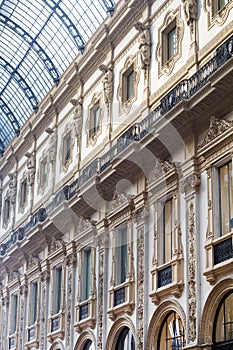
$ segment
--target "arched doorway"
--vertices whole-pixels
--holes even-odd
[[[229,350],[233,349],[233,290],[225,295],[222,299],[217,309],[214,320],[213,331],[213,344],[212,348],[215,350]]]
[[[124,327],[121,331],[118,337],[116,345],[115,350],[135,350],[135,343],[133,335],[128,327]]]

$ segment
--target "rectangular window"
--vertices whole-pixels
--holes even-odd
[[[42,160],[40,166],[40,185],[43,186],[45,185],[47,181],[48,167],[47,158],[46,158]]]
[[[116,285],[118,285],[125,282],[127,277],[128,263],[128,237],[127,226],[126,224],[117,228],[116,237],[116,239],[115,244],[116,242],[115,251],[115,256],[116,276]]]
[[[61,267],[57,267],[54,272],[54,302],[53,313],[55,314],[59,313],[59,312],[61,308],[61,300],[62,282],[62,267],[60,266]]]
[[[21,183],[20,198],[20,206],[24,206],[26,204],[27,200],[27,181],[26,179]]]
[[[213,0],[213,14],[215,14],[223,8],[229,1],[227,0]]]
[[[65,136],[63,140],[63,164],[66,164],[71,158],[71,132],[68,132]]]
[[[8,222],[10,219],[10,211],[11,207],[10,198],[6,198],[4,205],[4,222]]]
[[[172,249],[173,241],[172,243],[173,238],[173,234],[172,219],[173,221],[172,214],[172,199],[166,201],[164,206],[163,213],[163,263],[165,263],[171,261],[172,257]]]
[[[83,252],[83,269],[82,290],[82,301],[87,300],[90,298],[91,290],[91,249],[88,249]]]
[[[230,232],[233,227],[233,185],[232,180],[233,182],[232,173],[232,162],[228,162],[228,163],[224,165],[219,168],[219,181],[220,197],[219,195],[220,201],[220,229],[221,235],[224,235]]]
[[[127,87],[126,96],[126,100],[128,100],[133,97],[134,97],[134,70],[132,69],[127,73],[126,78],[126,83]]]
[[[17,294],[13,294],[11,298],[11,310],[10,327],[10,333],[11,335],[15,333],[16,332],[17,320],[17,316],[18,300],[18,296]]]
[[[31,288],[30,293],[31,291],[30,300],[30,325],[32,325],[36,322],[37,314],[37,305],[38,287],[38,282],[36,281],[31,283]]]
[[[99,104],[96,104],[91,108],[90,113],[90,124],[89,137],[90,137],[95,134],[98,130],[99,128],[100,110]]]
[[[176,54],[177,50],[177,46],[176,31],[176,27],[174,27],[168,32],[167,37],[167,60],[168,60],[173,56]]]

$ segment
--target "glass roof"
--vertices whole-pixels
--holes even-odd
[[[37,106],[53,85],[59,84],[59,77],[73,60],[79,52],[83,52],[86,43],[108,14],[112,15],[114,11],[115,0],[0,0],[0,154],[14,136],[18,135],[21,127],[33,111],[37,111]]]

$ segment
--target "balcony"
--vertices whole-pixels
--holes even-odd
[[[96,324],[96,301],[94,296],[89,299],[81,302],[76,305],[76,320],[77,320],[74,326],[76,331],[80,333],[85,329],[90,328],[94,329]]]
[[[49,322],[48,326],[49,330],[47,337],[49,341],[50,342],[52,343],[56,337],[57,338],[64,339],[65,328],[65,315],[64,311],[62,312],[57,313],[59,314],[51,315],[49,318]]]
[[[154,266],[151,272],[152,274],[152,286],[153,290],[150,296],[154,304],[157,305],[160,303],[161,299],[165,298],[168,296],[173,295],[178,298],[180,297],[184,287],[183,276],[183,259],[175,256],[172,261],[162,265],[158,266]]]
[[[132,315],[135,306],[134,297],[134,290],[135,286],[133,281],[126,281],[124,283],[110,288],[109,292],[110,300],[110,307],[108,311],[109,317],[111,320],[115,320],[116,316],[121,315]]]
[[[232,271],[233,259],[233,231],[225,235],[216,239],[211,237],[207,240],[205,245],[206,255],[206,270],[204,274],[207,280],[211,285],[216,283],[219,276],[224,276]]]

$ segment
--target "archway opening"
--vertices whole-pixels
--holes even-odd
[[[157,345],[158,350],[173,350],[182,349],[184,345],[185,347],[184,328],[181,319],[178,314],[174,311],[170,311],[166,316],[162,323],[159,333],[158,340],[158,347]]]
[[[229,350],[233,349],[233,291],[229,291],[223,298],[218,306],[214,321],[213,333],[212,338],[213,336],[213,350]]]
[[[135,345],[134,338],[132,333],[128,327],[124,327],[121,331],[118,337],[115,350],[135,350]]]

